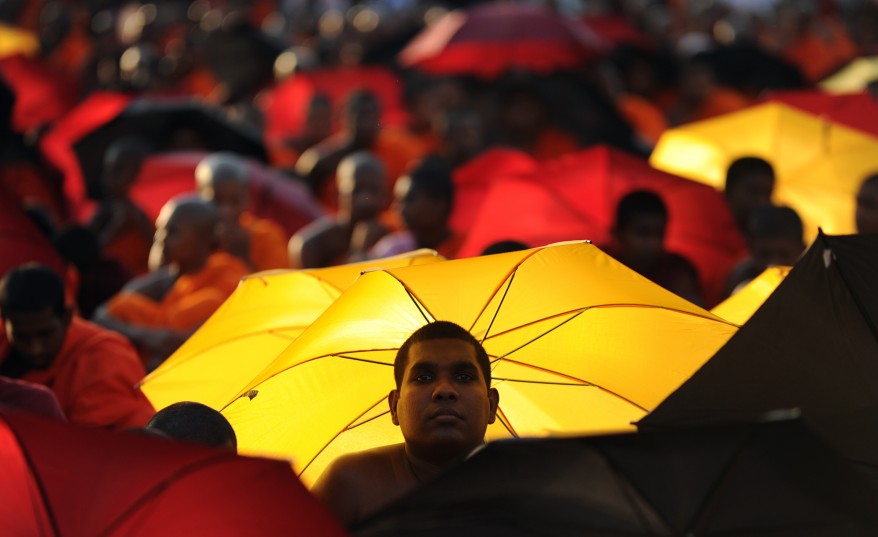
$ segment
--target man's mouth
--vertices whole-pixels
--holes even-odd
[[[447,422],[463,420],[462,414],[451,408],[440,408],[430,413],[430,419],[436,421],[443,422]]]

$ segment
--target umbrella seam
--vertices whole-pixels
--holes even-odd
[[[9,431],[13,434],[17,441],[21,452],[34,479],[39,489],[43,502],[53,533],[53,537],[59,537],[61,536],[54,511],[48,501],[46,490],[33,462],[28,451],[24,448],[25,444],[22,439],[16,428],[7,421],[6,424]]]

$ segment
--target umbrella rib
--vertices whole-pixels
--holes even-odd
[[[26,462],[31,475],[39,490],[41,499],[51,526],[54,537],[60,537],[61,533],[58,526],[55,514],[51,506],[47,500],[48,496],[45,489],[44,485],[28,452],[24,447],[25,443],[23,442],[21,437],[15,429],[7,424],[7,428],[15,437],[19,446],[21,447],[20,451]],[[35,518],[39,518],[37,515]]]
[[[351,425],[357,422],[357,421],[383,401],[387,400],[387,396],[382,396],[382,397],[357,416],[329,439],[308,462],[297,475],[301,476],[311,465],[326,449],[326,448],[342,434],[351,429]],[[385,414],[382,414],[369,420],[377,418]]]
[[[126,519],[132,515],[147,502],[160,494],[172,483],[183,478],[184,476],[189,475],[211,466],[216,463],[234,459],[238,456],[233,453],[217,453],[203,459],[189,464],[181,468],[167,476],[161,481],[153,486],[135,501],[113,521],[111,522],[99,536],[109,536],[113,534],[116,528],[122,524]]]
[[[853,292],[854,287],[851,284],[844,270],[842,270],[841,264],[836,257],[834,264],[837,268],[838,273],[850,295],[857,307],[860,313],[866,320],[867,326],[875,339],[878,340],[878,330],[869,312],[864,306],[862,301],[858,294]],[[824,246],[825,250],[832,251],[832,247],[827,236],[823,233],[822,229],[818,229],[819,233],[819,237]]]
[[[505,287],[503,294],[498,305],[493,314],[490,322],[480,343],[484,344],[484,342],[487,338],[499,313],[499,311],[505,301],[517,271],[511,273],[504,281]],[[487,306],[487,302],[473,322],[473,326],[470,327],[470,331],[481,316]],[[492,294],[491,298],[496,295],[496,291]]]
[[[601,453],[608,466],[616,478],[620,489],[624,495],[629,501],[629,504],[645,530],[651,535],[656,535],[648,522],[643,510],[637,505],[630,489],[633,489],[644,499],[645,503],[649,504],[642,490],[639,489],[632,480],[628,479],[625,475],[609,455],[607,451],[598,444],[593,447]],[[663,514],[654,505],[652,510],[657,517],[664,523],[667,529],[673,530],[672,526]],[[625,486],[626,482],[631,488]]]
[[[500,420],[501,423],[514,438],[520,438],[520,436],[512,425],[510,421],[501,408],[498,405],[497,412],[497,416]]]
[[[584,386],[589,387],[593,385],[589,383],[584,384],[576,382],[565,382],[532,380],[516,379],[495,377],[492,379],[501,382],[525,383],[528,384],[551,385],[563,386],[580,387]]]

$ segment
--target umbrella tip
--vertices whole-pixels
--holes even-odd
[[[251,401],[258,395],[258,390],[254,390],[256,389],[252,390],[251,390],[245,394]]]

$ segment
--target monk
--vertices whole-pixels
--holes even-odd
[[[447,321],[437,321],[419,328],[400,347],[394,362],[395,389],[390,392],[388,400],[392,421],[402,432],[404,443],[381,447],[340,457],[333,462],[319,479],[312,490],[346,526],[350,526],[462,462],[483,444],[487,426],[495,421],[500,396],[496,389],[490,388],[491,372],[488,356],[481,344],[466,329]]]
[[[103,257],[119,260],[132,275],[138,275],[147,272],[150,246],[154,232],[154,225],[145,214],[130,198],[131,187],[137,178],[148,150],[144,142],[133,138],[124,138],[111,145],[105,154],[103,174],[101,178],[102,196],[95,214],[88,226],[97,234]]]
[[[219,213],[218,241],[220,249],[240,259],[253,271],[259,271],[280,268],[288,268],[287,251],[288,238],[282,227],[270,220],[257,218],[246,210],[249,202],[249,174],[246,162],[233,153],[221,152],[210,155],[201,161],[196,168],[195,175],[198,192],[202,199],[215,205]]]
[[[359,152],[348,156],[340,163],[336,179],[338,186],[339,210],[335,215],[325,216],[305,226],[290,238],[288,249],[290,264],[295,268],[320,268],[365,259],[368,251],[388,230],[379,218],[387,202],[387,190],[384,165],[369,152]]]
[[[447,259],[454,258],[462,244],[464,236],[456,233],[448,226],[454,199],[454,184],[452,180],[450,165],[441,157],[428,157],[409,174],[400,178],[394,188],[395,208],[404,224],[405,229],[390,234],[380,239],[370,251],[370,258],[386,257],[422,248],[431,248]]]
[[[132,280],[114,297],[96,311],[95,321],[126,336],[140,351],[148,369],[153,369],[171,354],[217,309],[234,290],[242,277],[250,272],[248,267],[239,259],[227,253],[216,251],[216,228],[219,220],[218,212],[214,206],[197,198],[185,198],[171,201],[172,207],[166,222],[160,222],[155,241],[160,244],[165,264],[152,272]]]
[[[135,387],[145,373],[136,351],[124,337],[79,318],[65,301],[65,290],[62,278],[50,268],[32,264],[12,269],[0,283],[0,311],[4,324],[3,337],[0,341],[0,374],[45,386],[53,391],[64,413],[71,422],[80,425],[121,429],[144,426],[155,411],[144,395]]]

